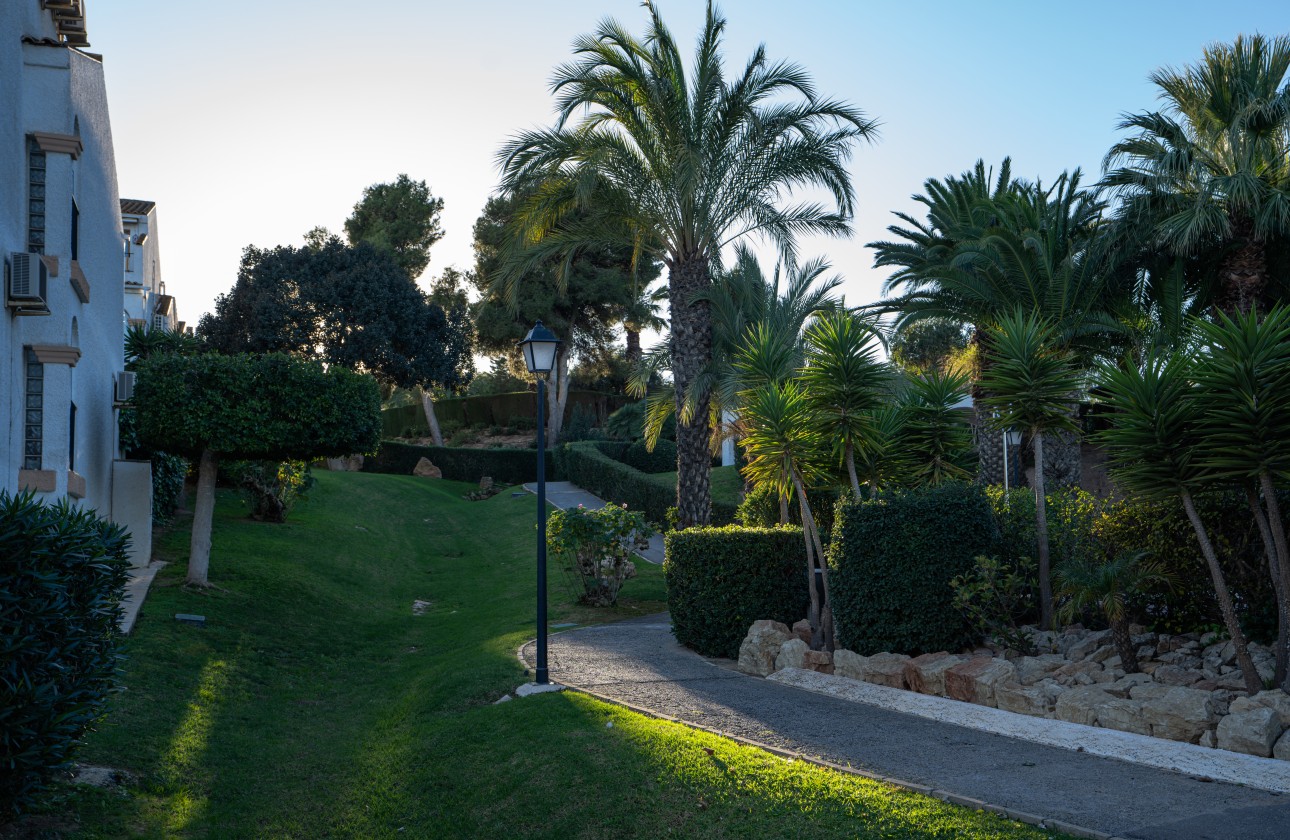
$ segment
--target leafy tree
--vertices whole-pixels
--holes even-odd
[[[419,277],[429,264],[429,249],[444,236],[439,219],[444,200],[433,196],[424,181],[415,181],[400,173],[395,182],[375,184],[366,188],[344,225],[350,245],[368,243],[380,250],[388,251],[412,281]]]
[[[1019,310],[1000,319],[998,326],[989,331],[985,351],[989,362],[982,375],[981,384],[988,394],[983,400],[984,407],[994,412],[990,425],[1000,429],[1019,427],[1030,432],[1033,440],[1035,463],[1036,532],[1042,625],[1046,630],[1054,627],[1054,608],[1051,575],[1043,451],[1045,435],[1059,431],[1078,431],[1069,409],[1073,393],[1081,386],[1072,354],[1057,343],[1052,323],[1033,314]]]
[[[582,247],[620,241],[624,227],[633,237],[638,251],[663,260],[668,269],[672,364],[678,419],[678,508],[681,527],[710,521],[708,393],[697,382],[712,357],[712,327],[708,302],[698,297],[711,286],[711,270],[724,246],[754,232],[770,238],[791,263],[797,234],[846,234],[854,193],[844,163],[856,141],[875,136],[876,126],[850,105],[818,96],[805,72],[795,64],[769,62],[759,46],[743,71],[728,80],[722,69],[722,36],[726,23],[710,1],[692,67],[688,72],[675,39],[652,4],[646,36],[638,39],[612,19],[574,42],[576,60],[557,69],[552,88],[558,97],[559,117],[555,128],[521,133],[499,154],[508,185],[537,184],[518,215],[522,241],[536,245],[508,268],[506,285],[514,287],[528,265]],[[832,208],[819,203],[784,204],[784,197],[795,187],[821,188],[831,199]],[[605,211],[579,220],[569,214],[594,195]]]
[[[1272,273],[1269,258],[1274,244],[1290,239],[1290,88],[1284,85],[1290,66],[1290,37],[1254,35],[1206,48],[1202,61],[1181,69],[1163,68],[1151,74],[1166,108],[1127,116],[1119,127],[1137,132],[1114,145],[1105,159],[1103,184],[1117,190],[1121,203],[1116,217],[1129,229],[1167,255],[1189,258],[1205,254],[1214,257],[1214,300],[1220,311],[1245,314],[1265,301]]]
[[[455,317],[429,301],[392,257],[365,243],[351,247],[332,237],[302,248],[282,246],[265,250],[251,246],[244,251],[236,284],[230,292],[217,298],[214,313],[203,316],[197,331],[213,349],[226,354],[284,352],[327,364],[360,370],[399,387],[458,385],[467,376],[470,351],[468,326],[463,312]]]
[[[913,373],[935,370],[947,371],[968,347],[968,336],[963,324],[950,318],[933,317],[910,323],[895,331],[891,339],[890,353],[892,362]]]
[[[135,396],[141,438],[146,445],[199,460],[198,480],[187,581],[192,585],[207,586],[216,476],[221,459],[305,460],[373,451],[380,441],[379,392],[375,380],[335,365],[325,370],[322,365],[281,354],[224,356],[215,353],[188,357],[161,353],[139,364]]]

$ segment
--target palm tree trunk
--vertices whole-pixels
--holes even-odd
[[[789,524],[789,517],[788,496],[781,494],[779,497],[779,509],[780,513],[779,524],[784,525]]]
[[[1128,619],[1123,617],[1118,620],[1109,622],[1113,640],[1121,660],[1121,666],[1126,673],[1136,673],[1140,672],[1140,667],[1130,633]]]
[[[821,538],[803,486],[799,477],[793,476],[793,482],[800,501],[804,535],[807,541],[808,551],[808,559],[812,556],[817,559],[819,572],[823,589],[823,600],[818,609],[820,642],[823,648],[831,652],[835,649],[835,634],[830,599],[830,587],[827,564]],[[817,596],[815,589],[815,575],[813,566],[810,581],[813,597]]]
[[[861,490],[855,466],[854,451],[854,445],[852,441],[848,439],[845,448],[845,460],[854,495],[857,500],[861,498]]]
[[[1038,570],[1041,604],[1041,627],[1046,630],[1054,630],[1054,609],[1051,579],[1050,549],[1046,511],[1045,478],[1044,473],[1043,444],[1044,434],[1036,429],[1033,434],[1033,445],[1035,461],[1035,485],[1034,489],[1036,508],[1036,531],[1038,562]]]
[[[815,554],[812,536],[806,522],[808,508],[803,494],[799,494],[799,505],[803,520],[803,532],[807,564],[808,591],[810,602],[808,618],[812,631],[811,649],[817,650],[822,647],[823,635],[821,624],[821,606],[815,580]]]
[[[625,359],[633,369],[642,357],[642,349],[639,330],[625,324],[624,327],[626,336]]]
[[[186,582],[193,586],[208,587],[208,571],[215,500],[215,488],[218,469],[218,456],[209,449],[204,449],[200,456],[187,576]]]
[[[696,299],[696,294],[712,285],[708,261],[702,254],[689,254],[671,266],[669,271],[670,339],[677,414],[677,495],[678,523],[680,528],[709,524],[711,515],[710,462],[709,448],[711,436],[708,393],[691,393],[698,386],[696,381],[711,359],[712,329],[708,302]],[[688,397],[693,410],[684,411]]]
[[[1223,260],[1220,270],[1221,287],[1219,293],[1218,308],[1230,316],[1247,314],[1255,307],[1262,308],[1263,300],[1268,277],[1268,267],[1265,243],[1255,234],[1252,220],[1242,217],[1231,218],[1234,240],[1241,244]]]
[[[1225,626],[1236,649],[1236,656],[1247,691],[1252,695],[1262,690],[1262,683],[1248,650],[1248,644],[1235,613],[1234,605],[1215,551],[1206,529],[1196,509],[1190,493],[1186,489],[1179,491],[1184,508],[1197,536],[1204,557],[1209,569]]]
[[[1278,614],[1278,633],[1275,652],[1275,671],[1274,680],[1277,685],[1282,685],[1286,682],[1288,657],[1288,633],[1290,633],[1290,603],[1288,603],[1286,590],[1282,583],[1281,570],[1284,560],[1279,555],[1267,517],[1258,500],[1258,495],[1254,488],[1247,485],[1245,489],[1247,504],[1254,518],[1262,539],[1277,602]]]
[[[1275,486],[1271,475],[1266,469],[1260,473],[1260,481],[1268,514],[1268,522],[1276,552],[1278,563],[1277,570],[1281,591],[1280,606],[1285,615],[1290,615],[1290,547],[1288,547],[1286,533]],[[1290,694],[1290,674],[1285,673],[1280,664],[1285,647],[1279,635],[1277,656],[1279,683],[1283,690]]]

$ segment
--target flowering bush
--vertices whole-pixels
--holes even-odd
[[[571,566],[573,574],[581,581],[583,591],[580,598],[583,603],[594,606],[611,606],[615,604],[622,582],[635,575],[635,565],[630,559],[634,550],[646,548],[653,532],[642,513],[629,511],[624,507],[611,504],[599,510],[588,510],[580,505],[577,509],[555,511],[550,517],[547,534],[548,550]]]

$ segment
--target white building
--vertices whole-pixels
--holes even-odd
[[[178,319],[175,297],[166,293],[166,285],[161,275],[156,206],[155,202],[123,198],[120,202],[124,237],[124,271],[125,315],[128,326],[138,326],[169,331],[184,331],[186,325]]]
[[[87,52],[83,0],[4,0],[0,5],[0,240],[4,279],[4,313],[0,315],[0,488],[10,492],[30,488],[49,500],[68,496],[131,529],[137,562],[146,562],[150,553],[150,471],[147,463],[120,461],[114,393],[115,375],[123,369],[122,226],[102,58]]]

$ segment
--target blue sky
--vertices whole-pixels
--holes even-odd
[[[105,56],[121,195],[158,201],[163,274],[190,324],[233,284],[242,247],[299,243],[304,232],[320,224],[338,231],[364,186],[407,172],[445,200],[445,238],[433,248],[427,280],[448,265],[472,266],[471,227],[498,178],[493,155],[510,133],[551,121],[549,81],[554,66],[570,57],[570,41],[610,14],[640,34],[646,16],[636,0],[367,4],[343,0],[235,0],[192,4],[163,0],[119,0],[88,4],[91,49]],[[858,149],[851,165],[859,197],[853,238],[804,242],[804,256],[824,255],[845,278],[848,303],[876,300],[885,273],[873,269],[869,241],[885,238],[892,210],[909,210],[925,179],[965,171],[980,157],[992,164],[1011,154],[1016,174],[1052,180],[1063,170],[1081,166],[1091,184],[1123,112],[1155,108],[1156,92],[1147,77],[1157,67],[1195,62],[1207,44],[1251,32],[1290,33],[1284,4],[1270,0],[1029,2],[856,2],[733,0],[722,5],[729,22],[725,51],[730,72],[738,70],[759,41],[771,56],[805,65],[824,94],[847,100],[882,122],[880,142]],[[658,6],[681,43],[691,44],[704,14],[701,0],[661,0]]]

